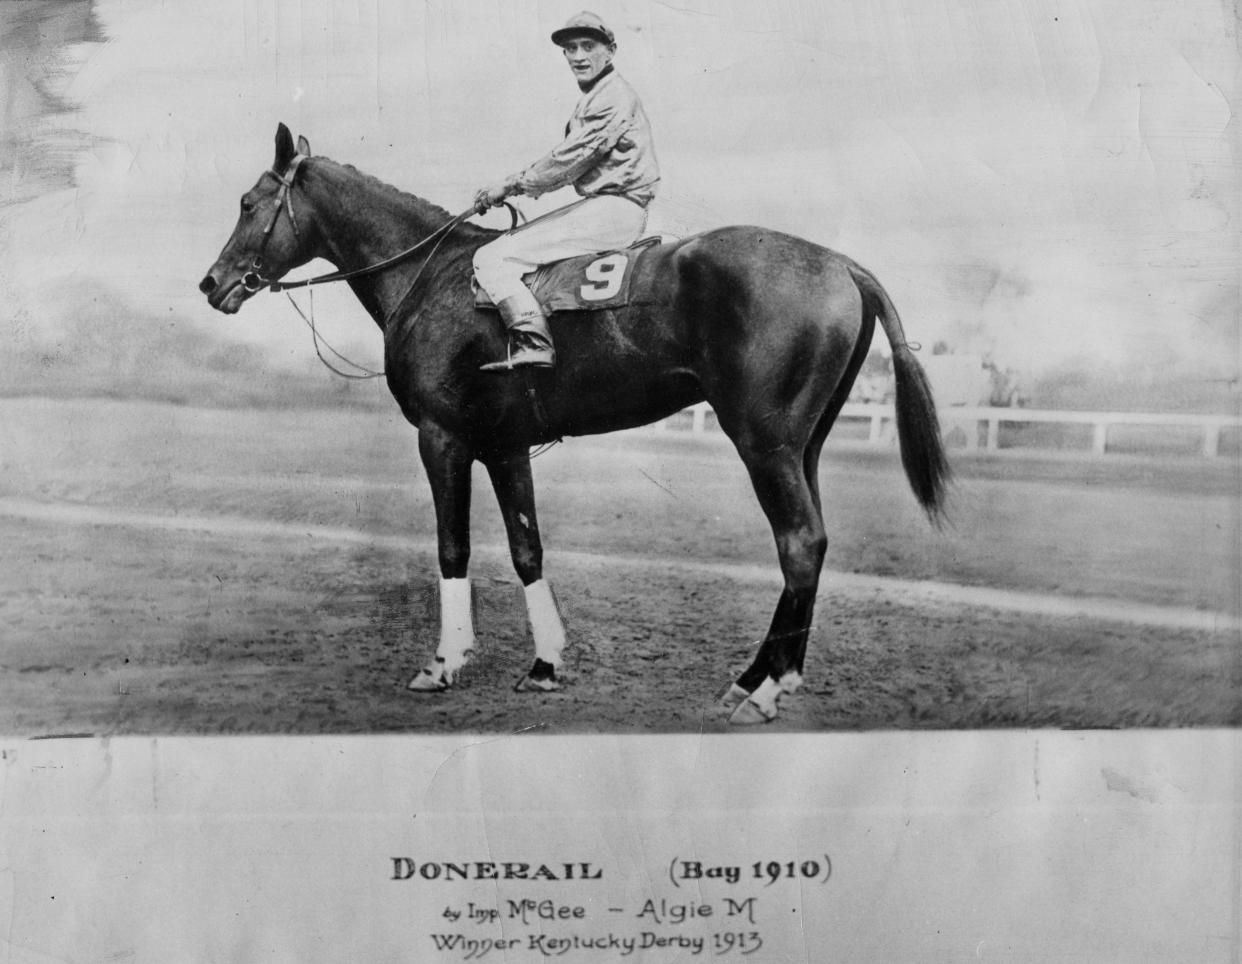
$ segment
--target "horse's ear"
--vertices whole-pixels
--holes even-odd
[[[272,170],[283,174],[296,153],[292,134],[285,124],[279,123],[275,139],[275,158]]]
[[[307,157],[311,156],[311,148],[307,139],[303,136],[299,136],[297,140],[297,152],[302,155]]]

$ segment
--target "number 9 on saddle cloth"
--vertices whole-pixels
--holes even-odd
[[[582,255],[544,265],[522,277],[546,313],[566,311],[586,311],[618,308],[631,303],[631,283],[637,262],[646,249],[658,246],[663,241],[658,235],[643,239],[627,249]],[[476,308],[496,310],[496,306],[472,275],[471,282]]]

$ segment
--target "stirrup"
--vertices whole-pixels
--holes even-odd
[[[508,372],[523,367],[550,368],[554,367],[555,361],[555,353],[551,346],[544,348],[524,344],[514,349],[514,339],[510,338],[508,346],[508,356],[504,361],[492,362],[480,366],[480,371],[493,372]]]

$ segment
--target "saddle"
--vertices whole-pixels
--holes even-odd
[[[629,303],[631,280],[638,258],[645,250],[662,244],[662,237],[650,236],[625,249],[587,254],[543,265],[522,277],[547,314],[562,311],[587,311],[618,308]],[[496,310],[496,306],[472,275],[471,283],[477,309]]]

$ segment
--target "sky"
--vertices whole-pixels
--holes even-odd
[[[1204,0],[688,0],[592,0],[618,37],[617,67],[638,91],[652,120],[663,178],[649,228],[678,237],[732,223],[755,223],[790,232],[846,253],[872,269],[890,291],[912,339],[991,355],[1000,365],[1034,373],[1077,364],[1125,371],[1236,375],[1238,367],[1238,269],[1237,36],[1230,5]],[[194,4],[141,0],[18,2],[0,4],[0,101],[7,158],[0,162],[0,330],[23,343],[53,341],[102,298],[133,312],[136,330],[163,321],[261,348],[274,366],[303,366],[311,352],[304,327],[282,296],[258,296],[236,317],[213,313],[195,288],[232,229],[238,198],[270,163],[277,121],[308,137],[313,149],[456,211],[485,183],[524,166],[556,143],[578,92],[549,34],[580,6],[551,0],[203,0]],[[330,339],[379,361],[379,333],[343,287],[315,294],[315,311]],[[534,213],[573,198],[563,192],[526,205]]]

